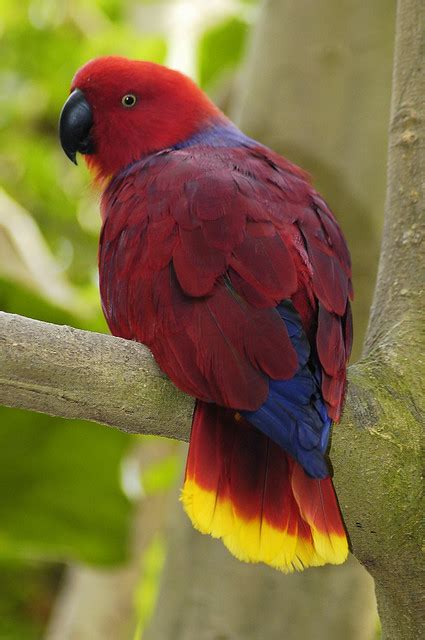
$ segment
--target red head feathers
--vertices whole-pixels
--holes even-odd
[[[178,72],[150,62],[129,60],[121,57],[109,56],[95,59],[87,63],[76,73],[71,86],[71,95],[62,112],[60,132],[63,146],[68,155],[74,159],[77,151],[84,153],[89,167],[94,170],[98,178],[105,178],[115,174],[129,164],[147,154],[167,148],[189,137],[200,129],[221,120],[226,120],[224,115],[189,78]],[[78,122],[76,137],[75,116],[76,109],[86,124]],[[86,136],[90,128],[90,139]]]

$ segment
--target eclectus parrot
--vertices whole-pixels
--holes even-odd
[[[344,238],[327,204],[313,188],[305,172],[239,130],[186,75],[156,64],[117,57],[102,57],[89,62],[76,73],[60,119],[60,138],[65,153],[75,163],[77,151],[82,153],[96,180],[104,187],[101,202],[102,227],[99,252],[100,288],[103,310],[112,334],[147,345],[161,368],[180,389],[196,399],[182,501],[195,528],[218,538],[241,560],[266,563],[285,572],[328,563],[341,564],[347,557],[348,543],[326,460],[332,423],[339,418],[344,397],[347,364],[352,342],[350,258]]]

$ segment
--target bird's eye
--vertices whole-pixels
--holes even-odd
[[[136,104],[137,100],[136,96],[133,94],[127,94],[122,97],[122,98],[121,102],[124,107],[129,108],[133,107]]]

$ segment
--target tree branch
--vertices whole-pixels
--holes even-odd
[[[193,400],[177,390],[158,368],[148,349],[142,345],[107,335],[79,330],[66,326],[60,326],[0,312],[0,403],[6,406],[21,408],[67,418],[76,418],[99,422],[131,433],[146,433],[187,440],[190,428],[190,417],[193,407]]]

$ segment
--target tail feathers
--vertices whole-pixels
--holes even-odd
[[[313,479],[307,475],[299,464],[292,462],[291,484],[294,497],[299,509],[300,515],[304,522],[309,526],[313,540],[314,547],[318,555],[325,559],[325,562],[339,564],[345,561],[348,551],[348,546],[346,536],[332,482],[330,477],[320,480]]]
[[[245,420],[230,410],[199,402],[195,411],[182,500],[185,509],[196,529],[220,539],[238,559],[249,562],[263,562],[285,572],[331,563],[337,564],[343,562],[347,555],[347,541],[330,478],[315,480],[305,474],[302,467],[266,436],[255,429]]]

